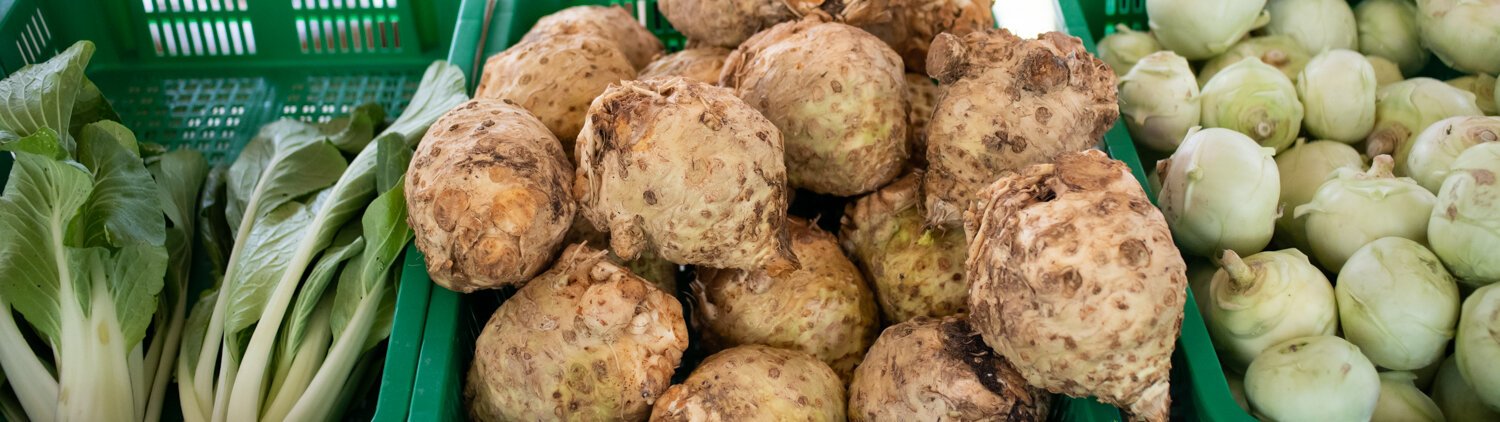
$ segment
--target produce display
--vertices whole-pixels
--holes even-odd
[[[964,272],[964,263],[966,256],[964,234],[959,229],[926,228],[921,187],[921,173],[911,173],[876,192],[861,198],[846,208],[840,231],[840,239],[844,249],[861,267],[878,300],[885,320],[892,323],[906,321],[918,316],[941,317],[964,313],[968,290]]]
[[[591,103],[611,84],[637,77],[636,67],[614,42],[601,35],[585,34],[546,37],[523,43],[487,59],[474,98],[508,101],[523,108],[542,121],[553,135],[561,141],[563,150],[571,156],[575,143]]]
[[[692,81],[713,84],[717,83],[726,59],[731,51],[727,49],[715,47],[703,47],[686,49],[657,58],[640,71],[638,78],[642,80],[659,77],[682,77]]]
[[[1493,397],[1500,393],[1493,284],[1500,279],[1500,184],[1500,135],[1495,74],[1500,71],[1500,2],[1481,0],[1331,0],[1203,1],[1147,0],[1144,11],[1150,22],[1130,16],[1098,41],[1107,61],[1122,62],[1121,53],[1160,49],[1119,70],[1119,108],[1142,159],[1156,160],[1156,172],[1148,175],[1175,243],[1188,255],[1188,280],[1230,386],[1242,375],[1246,414],[1264,420],[1497,420],[1500,409]],[[1211,379],[1193,375],[1195,401],[1215,396]],[[1211,409],[1195,409],[1197,416],[1227,417],[1218,398],[1209,398]],[[1197,93],[1183,82],[1194,78],[1202,87]]]
[[[747,345],[733,348],[708,356],[682,383],[674,385],[658,398],[652,409],[650,419],[654,421],[686,421],[709,420],[717,421],[771,419],[826,421],[846,420],[846,390],[843,383],[827,365],[805,353],[759,345]]]
[[[637,69],[644,68],[663,52],[663,43],[645,28],[635,22],[635,17],[624,8],[596,6],[576,6],[564,9],[539,19],[522,38],[521,42],[544,40],[548,38],[581,35],[596,36],[613,42],[619,51],[625,55],[630,63]]]

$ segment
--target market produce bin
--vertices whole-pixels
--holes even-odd
[[[463,420],[466,413],[463,406],[462,383],[472,357],[474,341],[493,311],[512,291],[485,291],[464,295],[441,288],[434,288],[427,318],[416,382],[412,389],[411,420],[430,421]],[[460,8],[451,62],[467,70],[471,89],[477,81],[483,60],[517,42],[540,17],[569,6],[588,4],[618,4],[632,11],[645,26],[663,40],[669,50],[680,49],[683,39],[656,10],[655,1],[585,0],[535,0],[522,2],[465,0]],[[1178,350],[1174,358],[1174,383],[1186,378],[1185,355],[1206,353],[1213,360],[1213,349],[1208,343],[1206,329],[1190,298]],[[1090,399],[1065,398],[1056,407],[1051,419],[1070,421],[1100,421],[1123,420],[1120,410]],[[1146,186],[1145,174],[1124,126],[1116,126],[1106,136],[1101,148],[1130,165],[1135,176]],[[837,212],[842,212],[842,205],[820,208],[823,223],[838,224]],[[684,367],[702,356],[702,351],[691,348],[684,359]],[[1094,40],[1081,25],[1075,32],[1092,49]],[[408,251],[409,265],[420,264],[420,254],[413,248]],[[1067,26],[1082,19],[1077,13],[1066,14]],[[425,273],[409,272],[405,276],[427,278]],[[1175,415],[1185,415],[1183,408],[1173,410]],[[1189,396],[1174,394],[1177,402]],[[1218,371],[1218,364],[1214,359],[1211,370]],[[678,382],[687,371],[678,371]],[[679,280],[679,285],[687,286],[687,280]]]
[[[233,0],[0,0],[0,73],[7,74],[29,64],[42,62],[79,40],[92,40],[97,48],[87,74],[101,88],[126,125],[145,141],[200,150],[212,164],[230,163],[261,125],[285,116],[317,122],[345,114],[354,106],[372,101],[381,105],[394,117],[405,106],[429,63],[448,56],[459,0],[289,0],[267,1]],[[379,379],[363,383],[377,388],[347,416],[392,421],[406,418],[432,285],[418,259],[407,263],[405,274],[421,274],[421,278],[405,277],[399,286],[394,322]],[[206,270],[196,267],[190,301],[210,283]],[[11,155],[0,153],[0,186],[9,175]],[[177,403],[169,398],[167,413],[177,415]]]

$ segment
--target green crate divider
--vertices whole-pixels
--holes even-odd
[[[47,59],[78,40],[93,40],[97,49],[88,71],[124,121],[143,140],[161,143],[173,148],[189,147],[202,151],[212,164],[229,163],[262,124],[284,117],[320,122],[345,113],[353,106],[372,101],[385,107],[392,118],[404,108],[428,63],[445,58],[453,41],[459,0],[70,0],[0,0],[0,75]],[[372,400],[362,400],[347,416],[394,422],[407,418],[432,288],[419,256],[408,255],[398,292],[393,326]],[[203,262],[196,262],[192,291],[208,288]],[[12,159],[9,154],[0,154],[0,187],[8,177]],[[168,419],[181,419],[176,404],[167,404]]]

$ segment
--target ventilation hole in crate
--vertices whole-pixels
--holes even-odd
[[[30,16],[16,40],[16,47],[23,61],[27,64],[34,63],[45,60],[56,54],[55,49],[50,48],[52,37],[45,18],[41,14],[40,8]]]
[[[208,55],[219,55],[218,44],[218,38],[215,34],[213,25],[209,22],[205,21],[200,23],[199,27],[201,28],[202,38]]]

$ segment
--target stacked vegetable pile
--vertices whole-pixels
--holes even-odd
[[[330,420],[340,418],[378,370],[382,353],[374,351],[390,332],[400,268],[394,264],[410,240],[402,180],[414,147],[436,117],[466,99],[462,71],[441,61],[429,67],[407,109],[388,126],[378,105],[359,106],[349,116],[318,125],[286,118],[266,125],[229,166],[211,169],[201,154],[189,149],[173,150],[135,138],[84,72],[94,45],[84,40],[44,63],[21,69],[0,82],[0,96],[10,105],[0,110],[0,148],[16,160],[0,198],[0,364],[9,390],[0,390],[0,408],[7,420],[159,420],[173,379],[185,420]],[[189,280],[194,261],[205,262],[212,279]]]
[[[1164,219],[1124,164],[1091,149],[1118,117],[1115,73],[1074,38],[1056,32],[1027,40],[995,28],[989,1],[905,0],[878,2],[661,0],[658,8],[688,39],[689,49],[670,54],[622,8],[572,7],[541,19],[519,43],[487,60],[475,98],[440,117],[416,152],[406,180],[410,221],[435,283],[464,293],[495,289],[503,300],[479,334],[463,387],[469,416],[481,420],[591,419],[654,420],[1007,418],[1036,421],[1047,417],[1054,394],[1097,397],[1143,420],[1168,420],[1168,376],[1186,295],[1186,268]]]
[[[1495,75],[1500,69],[1500,1],[1366,0],[1353,5],[1339,0],[1203,1],[1148,0],[1150,33],[1121,28],[1100,41],[1101,54],[1120,75],[1119,102],[1124,122],[1146,155],[1167,154],[1156,166],[1157,201],[1180,248],[1194,257],[1193,288],[1232,385],[1242,381],[1246,409],[1261,418],[1282,420],[1500,420],[1500,373],[1494,365],[1500,353],[1500,245],[1500,117],[1495,117]],[[1444,82],[1423,76],[1443,66],[1469,75]]]

